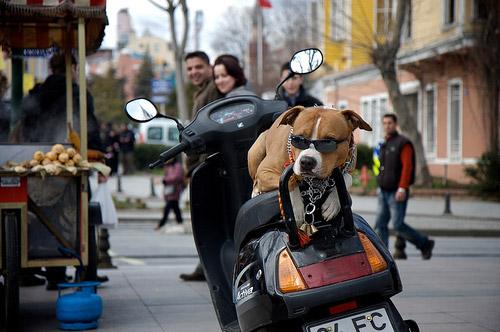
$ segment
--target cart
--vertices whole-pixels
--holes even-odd
[[[88,168],[77,168],[76,172],[62,171],[56,175],[33,171],[17,172],[13,170],[0,170],[0,269],[1,273],[0,294],[1,322],[5,324],[7,331],[16,331],[19,307],[19,280],[22,269],[36,267],[74,266],[79,264],[78,259],[65,257],[57,248],[62,247],[78,253],[86,266],[96,265],[97,250],[95,240],[95,229],[89,226],[89,204]],[[69,54],[73,49],[78,49],[78,62],[84,65],[86,53],[94,51],[101,45],[107,23],[105,0],[45,0],[41,1],[21,0],[0,0],[0,42],[4,50],[7,50],[14,61],[31,52],[39,52],[52,47],[59,47],[66,51],[66,70],[70,72],[71,62]],[[36,150],[49,151],[53,144],[62,142],[50,142],[45,144],[0,144],[0,165],[5,165],[7,160],[18,162],[31,159]],[[81,111],[80,118],[81,156],[87,160],[87,112]],[[87,110],[85,71],[83,65],[79,71],[80,109]],[[13,106],[22,94],[20,80],[23,72],[15,72],[17,66],[13,64]],[[67,75],[67,118],[70,123],[73,116],[71,75]]]

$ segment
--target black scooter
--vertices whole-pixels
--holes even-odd
[[[307,245],[301,245],[288,192],[288,181],[293,172],[290,164],[281,176],[279,189],[283,208],[282,214],[278,198],[278,190],[262,194],[250,200],[252,182],[247,169],[247,152],[260,133],[270,127],[274,119],[287,109],[287,104],[280,100],[264,100],[254,96],[237,96],[216,101],[201,109],[194,120],[184,128],[176,119],[180,134],[180,143],[162,153],[157,161],[148,166],[152,168],[183,152],[189,155],[208,153],[209,157],[193,171],[190,184],[190,198],[193,233],[199,256],[204,269],[214,306],[222,331],[306,331],[310,332],[371,331],[418,331],[418,325],[412,320],[404,321],[390,298],[403,290],[396,265],[389,252],[363,218],[351,212],[350,201],[340,169],[333,171],[342,207],[337,217],[328,223],[320,219],[313,224],[318,230]],[[278,86],[276,90],[292,75],[310,73],[321,65],[323,57],[319,49],[307,49],[296,53],[291,60],[291,72]],[[144,99],[135,99],[126,104],[126,112],[131,119],[142,123],[160,115],[152,103]]]

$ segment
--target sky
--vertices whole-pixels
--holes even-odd
[[[116,47],[117,34],[116,32],[117,12],[123,8],[127,8],[134,28],[137,36],[141,36],[146,28],[154,35],[170,41],[169,20],[167,12],[161,10],[149,2],[149,0],[107,0],[107,13],[109,24],[105,29],[105,36],[101,47],[110,48]],[[200,33],[200,49],[204,50],[208,53],[212,53],[209,48],[210,40],[210,35],[216,28],[218,18],[223,14],[228,7],[233,6],[249,6],[255,3],[256,0],[186,0],[189,11],[190,22],[189,39],[187,50],[194,48],[194,15],[197,10],[203,10],[204,14],[204,22],[203,27]],[[166,0],[154,0],[160,5],[165,6]],[[180,12],[180,9],[175,10]]]

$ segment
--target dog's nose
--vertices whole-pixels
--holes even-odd
[[[312,170],[316,165],[317,163],[315,158],[305,156],[301,158],[300,162],[301,170],[307,172]]]

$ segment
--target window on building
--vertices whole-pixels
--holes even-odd
[[[348,108],[348,101],[346,100],[339,100],[337,105],[336,108],[340,110],[344,110]]]
[[[361,103],[361,114],[363,118],[372,128],[372,132],[366,131],[362,131],[362,142],[370,146],[375,146],[379,142],[383,140],[385,134],[383,130],[381,122],[382,117],[387,111],[387,95],[377,95],[375,96],[371,96],[363,97]]]
[[[450,158],[459,158],[461,155],[461,148],[462,132],[461,128],[462,124],[461,117],[462,119],[462,89],[461,82],[456,80],[452,80],[449,84],[448,93],[448,124],[449,122],[448,139],[449,145],[448,149]]]
[[[336,41],[344,40],[346,37],[346,17],[345,4],[345,0],[331,0],[331,5],[330,12],[331,10],[330,21],[330,26],[331,38]]]
[[[383,36],[387,35],[391,28],[393,11],[393,0],[377,0],[376,17],[376,29],[377,35]]]
[[[425,152],[428,157],[435,157],[436,151],[436,124],[435,95],[435,90],[434,86],[430,86],[426,89],[425,96]]]
[[[445,27],[454,24],[456,19],[456,1],[454,0],[442,0],[444,1],[443,16],[444,14],[443,22]]]
[[[412,1],[409,1],[407,6],[407,10],[405,18],[404,28],[404,32],[403,33],[404,39],[408,40],[412,38]]]

